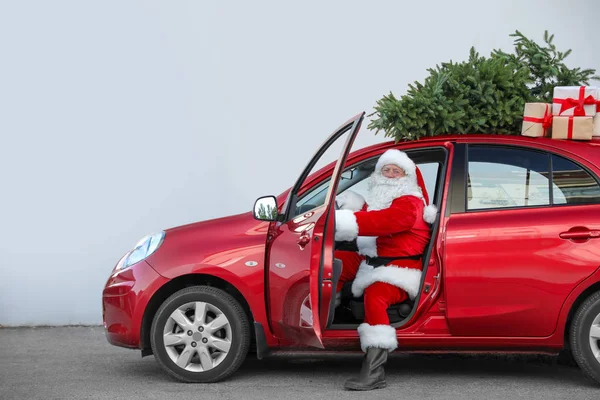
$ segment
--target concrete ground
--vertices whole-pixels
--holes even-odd
[[[173,381],[159,366],[152,356],[141,359],[140,352],[114,347],[107,342],[102,327],[61,327],[57,328],[0,328],[0,399],[142,399],[146,400],[178,398],[217,399],[325,399],[329,400],[369,398],[396,399],[570,399],[600,399],[600,387],[590,383],[577,368],[557,364],[554,357],[529,356],[406,355],[393,353],[386,369],[388,388],[365,393],[343,391],[343,381],[358,372],[361,360],[361,354],[292,354],[274,355],[259,361],[252,354],[233,377],[224,382],[215,384],[184,384]]]

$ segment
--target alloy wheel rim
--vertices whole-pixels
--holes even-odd
[[[166,352],[173,363],[189,372],[206,372],[218,366],[226,357],[230,350],[232,342],[232,329],[229,320],[219,308],[209,303],[203,302],[189,302],[175,309],[168,318],[163,330],[163,342]]]
[[[595,318],[592,323],[590,327],[589,337],[590,345],[593,355],[600,364],[600,312]]]

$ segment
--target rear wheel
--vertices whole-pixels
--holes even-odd
[[[572,321],[570,332],[571,351],[575,360],[586,376],[587,376],[600,385],[600,292],[596,292],[586,300],[578,309]]]
[[[250,343],[250,327],[248,318],[242,307],[231,295],[220,289],[206,286],[197,286],[180,290],[169,297],[161,306],[154,317],[151,329],[151,346],[156,359],[163,369],[170,375],[180,381],[205,383],[222,381],[235,372],[246,358]]]

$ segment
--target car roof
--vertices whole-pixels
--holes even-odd
[[[362,158],[367,154],[374,152],[379,152],[391,148],[399,147],[404,145],[417,148],[423,145],[442,145],[447,142],[462,143],[474,143],[497,144],[523,146],[533,145],[532,147],[540,146],[548,150],[556,149],[559,152],[565,152],[572,153],[591,161],[600,166],[600,137],[595,137],[588,141],[583,141],[563,140],[547,138],[533,138],[520,135],[498,134],[449,134],[445,135],[428,136],[413,140],[401,141],[397,142],[392,140],[378,143],[352,151],[349,155],[347,162],[351,163]],[[316,171],[312,172],[303,184],[300,193],[322,179],[322,175],[332,168],[337,161],[334,160]],[[290,191],[289,187],[287,190],[280,194],[280,200]]]
[[[548,138],[533,138],[520,135],[498,134],[450,134],[446,135],[427,136],[416,140],[400,141],[391,141],[379,143],[363,148],[352,153],[353,157],[381,149],[393,148],[405,145],[416,145],[417,147],[421,144],[437,144],[441,145],[445,142],[466,143],[478,143],[516,145],[527,146],[527,145],[548,147],[576,154],[587,159],[597,160],[600,164],[600,137],[594,137],[589,141],[564,140]]]

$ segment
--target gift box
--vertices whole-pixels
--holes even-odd
[[[553,116],[552,131],[551,138],[556,139],[583,140],[591,140],[593,132],[593,125],[594,117],[563,116]]]
[[[552,113],[551,104],[545,103],[525,103],[524,112],[523,114],[522,135],[530,137],[549,137],[550,135],[549,129],[552,125]]]
[[[592,86],[559,86],[554,88],[552,114],[555,115],[595,116],[600,110],[600,88]]]
[[[600,110],[599,110],[594,118],[594,120],[593,125],[594,123],[593,132],[593,136],[596,137],[600,137]]]

